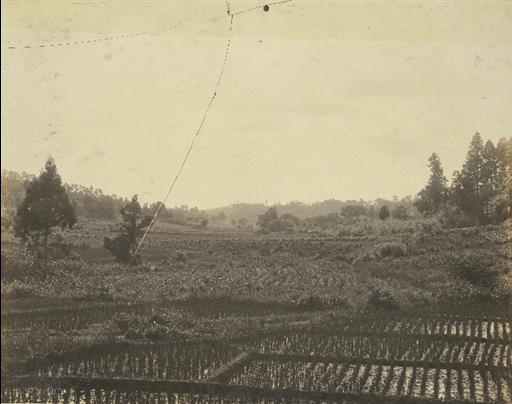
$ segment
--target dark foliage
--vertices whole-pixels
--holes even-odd
[[[480,134],[476,133],[472,138],[462,169],[454,172],[451,187],[448,188],[446,179],[444,175],[439,157],[435,152],[429,159],[429,165],[431,173],[427,186],[419,192],[415,205],[417,209],[426,215],[439,215],[446,226],[453,227],[458,227],[476,224],[500,223],[510,217],[512,205],[512,138],[506,139],[502,137],[495,146],[491,140],[484,142]]]
[[[25,241],[30,241],[37,245],[43,245],[44,260],[46,261],[48,257],[48,241],[53,228],[58,226],[62,228],[72,228],[76,221],[76,217],[74,209],[70,202],[67,194],[57,170],[54,160],[50,157],[46,163],[44,168],[39,176],[28,183],[23,201],[17,210],[15,218],[14,227],[15,235]]]
[[[415,202],[415,205],[420,212],[427,214],[434,214],[439,212],[447,202],[448,196],[448,192],[447,181],[444,174],[440,159],[437,153],[433,153],[428,160],[431,173],[427,186],[418,193],[418,198]]]
[[[394,310],[399,308],[399,304],[396,299],[393,295],[391,291],[383,289],[376,288],[371,290],[369,296],[368,301],[368,305],[372,308],[380,309],[385,310]]]
[[[499,265],[499,261],[495,255],[489,252],[479,250],[477,251],[463,251],[458,253],[454,253],[450,258],[450,268],[455,276],[468,282],[473,285],[488,288],[495,288],[500,278],[508,269]]]
[[[382,206],[379,212],[379,219],[382,220],[386,220],[390,215],[390,213],[388,208],[385,204],[384,206]]]
[[[391,215],[393,218],[402,220],[406,220],[408,219],[408,215],[406,207],[402,205],[398,205],[397,207],[392,210]]]
[[[142,214],[142,210],[136,194],[130,202],[120,210],[122,221],[120,225],[120,234],[113,238],[105,237],[104,242],[104,247],[109,250],[118,262],[123,263],[139,263],[140,258],[135,255],[139,238],[144,233],[144,229],[151,223],[151,217]]]
[[[279,217],[276,207],[271,207],[262,215],[259,214],[257,224],[262,232],[274,232],[291,231],[302,223],[300,219],[289,213],[284,214]]]

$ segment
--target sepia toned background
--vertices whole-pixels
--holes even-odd
[[[470,137],[477,131],[492,141],[512,134],[512,1],[459,2],[431,1],[391,2],[295,1],[288,4],[238,16],[234,21],[230,51],[222,82],[198,143],[168,204],[187,204],[207,208],[238,202],[286,202],[292,200],[311,202],[329,198],[350,199],[402,196],[416,193],[428,178],[427,156],[437,150],[448,174],[461,166]],[[96,186],[109,193],[127,196],[138,193],[143,201],[161,200],[200,122],[223,62],[229,27],[225,1],[83,2],[51,1],[2,1],[2,168],[37,173],[48,155],[53,155],[65,182]],[[84,45],[38,48],[45,45],[156,30],[160,32]],[[234,1],[232,12],[263,3]]]
[[[115,1],[15,1],[2,1],[2,45],[1,332],[1,402],[156,402],[205,403],[232,402],[455,403],[509,403],[512,391],[512,1],[270,1]]]

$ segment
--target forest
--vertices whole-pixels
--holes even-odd
[[[445,227],[463,227],[504,222],[509,217],[511,208],[511,184],[512,138],[502,138],[494,145],[491,140],[484,141],[478,132],[472,138],[463,166],[451,175],[451,182],[445,175],[439,155],[433,152],[428,161],[431,174],[426,185],[415,196],[395,197],[391,200],[377,199],[372,201],[356,200],[341,201],[333,199],[310,204],[294,201],[284,204],[269,206],[262,204],[239,203],[228,206],[205,210],[187,206],[171,207],[163,206],[158,215],[160,221],[183,226],[196,227],[225,227],[271,231],[301,231],[340,228],[381,218],[381,214],[392,219],[404,220],[428,217],[435,219]],[[129,200],[127,196],[106,195],[100,189],[74,184],[64,184],[78,217],[87,219],[119,220],[119,211]],[[26,185],[35,177],[29,174],[2,170],[1,210],[2,227],[12,226],[16,210],[24,197]],[[152,216],[161,204],[157,202],[145,203],[141,206],[143,215]]]

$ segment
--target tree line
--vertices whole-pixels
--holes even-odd
[[[258,216],[257,225],[258,229],[263,232],[288,232],[313,229],[317,228],[322,229],[326,229],[338,225],[348,225],[353,224],[362,218],[366,218],[370,220],[385,220],[391,217],[400,220],[406,220],[417,216],[413,210],[414,208],[409,198],[405,198],[400,201],[391,201],[379,200],[379,203],[369,203],[365,202],[359,203],[347,204],[338,212],[315,216],[302,219],[290,213],[279,214],[276,206],[268,208],[266,212]]]
[[[78,217],[90,219],[117,220],[121,218],[120,210],[130,202],[129,198],[121,197],[114,194],[110,195],[104,194],[103,190],[76,184],[70,184],[62,183],[63,186]],[[1,213],[3,227],[12,227],[16,211],[25,197],[27,187],[37,177],[24,173],[2,170]],[[181,206],[169,208],[164,205],[159,215],[159,219],[173,224],[203,227],[208,223],[208,214],[196,207]],[[161,202],[141,204],[142,212],[146,215],[153,215]]]
[[[498,223],[510,218],[512,205],[512,139],[500,139],[496,146],[489,140],[484,144],[482,137],[477,132],[473,137],[462,168],[453,173],[451,185],[446,180],[439,156],[434,152],[428,160],[431,173],[428,182],[415,199],[407,198],[392,201],[391,209],[380,200],[372,203],[347,204],[338,212],[305,219],[301,219],[290,213],[279,215],[276,207],[272,207],[258,217],[257,225],[263,231],[289,231],[304,224],[347,223],[362,216],[386,220],[390,217],[405,221],[419,212],[423,215],[440,217],[449,225],[469,225]],[[108,197],[90,188],[63,185],[53,158],[49,158],[39,176],[24,178],[23,186],[17,185],[16,192],[8,197],[2,193],[2,210],[4,202],[17,203],[13,226],[15,235],[25,242],[44,246],[44,260],[48,259],[48,240],[54,227],[72,228],[77,220],[77,209],[87,209],[101,215],[112,215],[116,208],[121,220],[118,233],[114,238],[105,237],[104,245],[119,262],[138,262],[135,253],[137,241],[149,224],[160,203],[141,206],[136,195],[130,200],[114,197]],[[189,209],[185,207],[169,210],[162,205],[160,215],[163,220],[177,218],[187,221],[186,214],[192,212],[194,220],[198,218],[202,227],[208,226],[208,216],[196,208]],[[216,219],[224,220],[225,216],[222,211]],[[241,218],[238,226],[247,224]],[[71,199],[78,196],[78,203]],[[14,187],[16,180],[8,186]],[[97,205],[89,200],[98,201]]]
[[[510,217],[512,204],[512,137],[508,139],[502,137],[495,146],[491,140],[484,142],[480,134],[476,133],[472,139],[465,160],[461,169],[454,172],[450,185],[444,174],[440,158],[437,153],[433,153],[428,160],[431,173],[427,184],[419,193],[415,205],[418,210],[426,216],[438,216],[443,218],[451,225],[461,225],[490,224],[502,222]]]
[[[289,213],[279,215],[276,205],[270,208],[264,213],[258,216],[257,225],[260,230],[269,232],[290,231],[300,228],[314,227],[326,228],[338,225],[351,225],[362,218],[386,220],[390,218],[402,220],[414,219],[420,216],[436,218],[447,227],[462,227],[475,225],[496,224],[504,221],[511,216],[512,204],[512,139],[501,138],[496,145],[490,140],[484,142],[480,134],[476,133],[472,139],[462,169],[453,172],[451,185],[445,176],[439,155],[434,152],[428,159],[430,174],[428,182],[415,198],[407,197],[390,201],[379,199],[372,202],[360,201],[351,201],[344,205],[336,212],[309,217],[302,219]]]

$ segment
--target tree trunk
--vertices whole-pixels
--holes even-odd
[[[46,266],[48,259],[48,237],[49,233],[47,229],[45,232],[44,239],[44,262]]]

